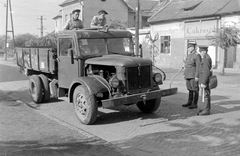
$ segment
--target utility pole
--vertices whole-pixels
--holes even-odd
[[[9,45],[7,40],[8,32],[12,32],[13,46],[12,44],[13,48],[14,55],[15,53],[15,44],[14,35],[13,22],[12,13],[11,4],[11,0],[6,0],[6,25],[5,40],[5,45],[4,43],[5,47],[5,60],[7,60],[7,49]],[[10,30],[8,30],[8,8],[10,9],[10,13],[11,23],[12,29]]]
[[[81,7],[81,19],[83,23],[84,21],[84,0],[79,0]]]
[[[43,20],[45,20],[47,19],[42,17],[44,16],[39,16],[41,17],[37,19],[40,19],[40,29],[39,27],[40,31],[40,37],[43,37],[43,29],[45,29],[43,26]]]
[[[140,13],[139,15],[140,11],[140,4],[139,0],[137,0],[136,14],[135,29],[135,45],[136,55],[139,56],[139,17]]]

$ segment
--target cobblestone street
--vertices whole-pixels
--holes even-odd
[[[128,107],[122,106],[112,110],[100,108],[98,118],[95,124],[87,126],[80,123],[74,114],[72,106],[68,104],[66,98],[40,105],[35,105],[31,100],[28,90],[28,80],[5,82],[0,84],[0,90],[12,100],[22,102],[19,106],[27,108],[28,112],[32,112],[41,116],[40,120],[44,120],[46,124],[54,129],[32,129],[35,131],[28,131],[33,127],[43,123],[35,117],[28,121],[26,116],[27,112],[21,111],[15,114],[16,118],[8,118],[13,121],[5,121],[0,123],[5,123],[18,122],[17,127],[23,131],[14,131],[10,134],[7,130],[11,130],[14,126],[10,124],[5,124],[5,130],[1,140],[2,143],[13,140],[13,136],[15,136],[14,142],[18,140],[17,146],[25,145],[25,150],[33,147],[28,145],[30,140],[42,140],[37,143],[42,147],[36,149],[42,149],[43,145],[51,148],[53,153],[61,154],[61,142],[65,139],[72,139],[77,144],[69,144],[65,146],[77,151],[79,145],[80,147],[79,153],[90,155],[100,155],[106,151],[108,155],[145,156],[236,156],[240,156],[240,98],[239,94],[240,90],[239,78],[240,74],[228,73],[224,76],[220,76],[216,70],[215,74],[219,77],[219,84],[217,89],[212,90],[212,104],[211,115],[207,116],[196,116],[197,112],[202,106],[199,99],[199,109],[190,110],[181,106],[187,99],[187,93],[181,72],[176,78],[172,85],[178,87],[179,91],[177,95],[162,98],[161,104],[158,110],[153,114],[144,114],[134,105]],[[170,79],[178,70],[169,69],[165,69],[168,77],[163,88],[168,88]],[[11,115],[5,112],[1,115],[7,117]],[[64,126],[56,132],[57,125]],[[51,134],[44,136],[43,131]],[[52,132],[58,134],[52,136]],[[10,113],[14,112],[12,108]],[[17,121],[18,116],[20,120]]]

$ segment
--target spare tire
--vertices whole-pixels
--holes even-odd
[[[29,86],[29,90],[31,94],[32,100],[36,103],[41,103],[42,101],[43,96],[42,89],[42,83],[40,77],[37,75],[32,75],[31,77],[30,75]]]

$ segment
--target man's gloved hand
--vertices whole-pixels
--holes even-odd
[[[202,84],[200,84],[201,89],[202,88],[206,88],[206,85]]]

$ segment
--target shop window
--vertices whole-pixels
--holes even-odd
[[[160,45],[161,43],[160,48],[161,46],[160,53],[164,53],[169,54],[170,52],[170,43],[171,41],[170,36],[161,36]]]

